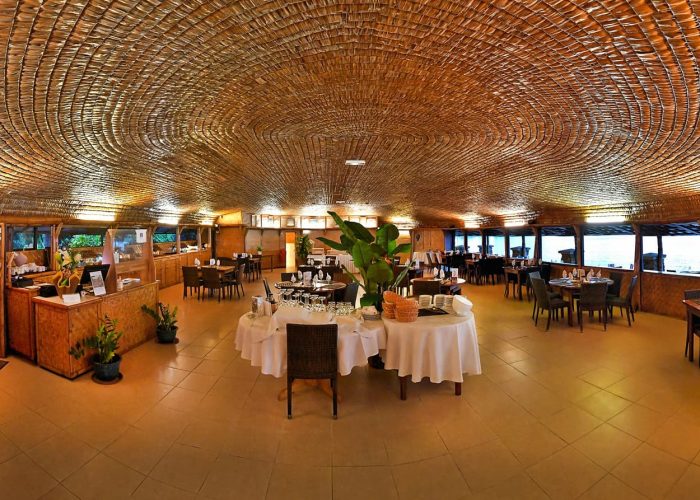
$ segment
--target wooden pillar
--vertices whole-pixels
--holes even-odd
[[[541,227],[533,227],[532,229],[535,237],[535,247],[533,250],[533,257],[537,263],[542,257],[542,252],[541,248],[542,244],[541,235]]]
[[[583,267],[584,264],[583,259],[584,254],[583,229],[581,225],[574,225],[574,229],[576,241],[576,266],[579,268]]]
[[[5,310],[5,279],[6,281],[9,266],[7,264],[5,252],[6,242],[6,225],[0,222],[0,261],[2,264],[2,272],[0,278],[0,357],[6,357],[6,343]]]
[[[642,234],[640,225],[636,224],[632,225],[635,235],[635,253],[633,267],[633,274],[638,275],[638,286],[634,293],[633,304],[636,300],[636,311],[641,307],[642,297],[642,276],[641,276],[643,268],[642,245]],[[661,250],[660,235],[659,237],[659,254]],[[622,289],[621,294],[626,293]]]
[[[511,231],[505,228],[503,230],[504,243],[504,247],[505,259],[507,260],[511,258],[510,255],[510,243]]]
[[[487,237],[485,231],[481,230],[480,231],[482,239],[481,254],[482,258],[486,256],[487,254]]]

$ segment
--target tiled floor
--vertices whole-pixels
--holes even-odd
[[[170,347],[149,342],[124,356],[124,380],[116,386],[97,386],[86,376],[70,382],[14,357],[0,373],[0,497],[10,499],[37,498],[165,499],[210,498],[432,498],[699,498],[700,490],[700,368],[683,359],[684,322],[640,312],[632,329],[617,317],[606,333],[598,323],[587,323],[582,334],[562,321],[546,333],[530,320],[531,304],[503,298],[501,287],[463,287],[475,305],[484,374],[466,379],[461,397],[454,397],[452,384],[410,384],[408,401],[399,401],[396,374],[364,367],[341,379],[340,419],[331,420],[331,401],[315,390],[296,395],[293,421],[286,420],[284,403],[276,399],[284,381],[261,375],[234,348],[236,320],[249,306],[251,293],[262,291],[260,282],[246,287],[246,299],[230,302],[182,300],[179,286],[162,292],[162,300],[179,306],[181,344]]]

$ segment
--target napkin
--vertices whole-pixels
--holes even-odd
[[[464,316],[468,315],[471,311],[473,306],[472,302],[465,297],[461,295],[455,295],[453,299],[452,306],[454,312],[459,316]]]
[[[567,278],[567,274],[566,270],[563,270],[562,277],[562,278],[566,279]]]
[[[298,271],[297,275],[299,280],[302,280],[303,279],[303,275],[301,271]]]
[[[445,274],[444,269],[441,268],[440,270],[440,274],[439,274],[441,279],[444,279],[445,278]]]
[[[216,261],[216,265],[219,266],[220,266],[220,261],[218,258]]]
[[[214,260],[213,258],[209,260],[209,264],[212,265],[214,265],[216,261],[215,262],[215,258]]]
[[[199,259],[195,258],[194,261],[195,266],[199,267],[200,266],[200,262]]]
[[[296,282],[296,277],[293,273],[291,276],[291,281],[292,283]]]
[[[601,278],[602,277],[601,272],[599,269],[596,275],[597,278]]]

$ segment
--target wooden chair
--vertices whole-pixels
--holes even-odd
[[[348,284],[344,290],[343,299],[342,301],[351,303],[354,307],[356,303],[359,288],[359,284],[355,282]]]
[[[417,297],[420,295],[429,295],[433,296],[439,294],[440,294],[440,281],[434,280],[414,280],[412,284],[413,290],[413,296]]]
[[[552,314],[556,313],[558,319],[558,312],[564,309],[569,310],[569,302],[560,297],[552,296],[548,293],[544,280],[540,278],[531,278],[532,285],[536,300],[536,306],[535,325],[537,325],[539,317],[540,311],[547,310],[548,314],[547,319],[546,331],[548,331],[550,326]]]
[[[607,330],[607,295],[608,283],[582,283],[579,299],[577,303],[577,316],[581,333],[583,330],[583,320],[582,315],[583,311],[589,311],[591,314],[597,311],[599,315],[599,322],[602,319],[604,326],[604,330]]]
[[[202,284],[202,280],[199,275],[199,270],[194,266],[182,266],[183,280],[183,298],[187,298],[188,290],[191,294],[195,288],[197,291],[197,299],[200,300],[200,295]]]
[[[308,266],[304,265],[306,266],[299,266],[297,270],[302,272],[302,277],[305,272],[310,272],[312,273],[312,277],[317,274],[317,270],[316,267],[312,266]]]
[[[289,272],[282,272],[281,274],[280,281],[291,281],[292,276],[296,274],[297,273]]]
[[[610,272],[609,277],[613,282],[613,284],[609,285],[607,293],[608,299],[621,297],[621,289],[622,281],[624,276],[623,273],[617,272]]]
[[[204,290],[209,292],[210,297],[213,296],[214,291],[217,291],[218,300],[220,303],[222,294],[224,294],[226,289],[226,284],[222,278],[221,278],[218,270],[214,268],[207,268],[205,267],[201,269]]]
[[[628,326],[631,326],[631,321],[635,321],[632,303],[633,294],[638,280],[638,276],[633,276],[630,281],[625,297],[617,296],[617,297],[610,293],[607,294],[607,303],[612,320],[613,314],[613,307],[620,307],[621,317],[623,309],[626,310]],[[631,314],[631,320],[630,319]]]
[[[689,361],[693,361],[694,351],[694,337],[698,336],[700,341],[700,321],[695,316],[691,316],[686,321],[692,321],[692,324],[687,333],[684,356],[689,357]],[[700,299],[700,289],[696,289],[692,290],[688,290],[684,291],[684,300],[696,300]]]
[[[331,278],[331,279],[335,279],[334,276],[342,272],[341,268],[337,266],[327,266],[325,265],[321,267],[321,271],[323,272],[324,278],[327,278],[330,274]]]
[[[338,324],[321,325],[287,324],[287,418],[292,419],[292,384],[295,379],[330,379],[333,401],[333,418],[337,418],[337,396],[338,362],[337,352],[338,346]]]

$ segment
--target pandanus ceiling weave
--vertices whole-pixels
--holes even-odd
[[[274,208],[299,212],[309,206],[333,206],[339,199],[385,216],[402,216],[425,222],[478,217],[533,217],[561,211],[618,208],[634,210],[671,202],[692,206],[700,195],[700,72],[700,4],[694,0],[525,1],[409,0],[334,2],[317,1],[107,0],[80,1],[0,0],[0,60],[3,92],[0,113],[2,213],[70,216],[82,209],[116,210],[119,218],[139,220],[177,213],[194,220],[237,209],[256,212]],[[364,167],[345,167],[346,159],[365,159]]]

